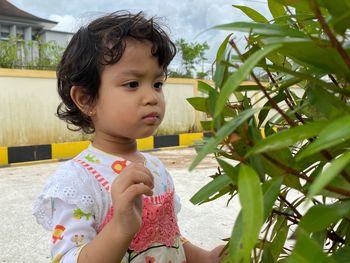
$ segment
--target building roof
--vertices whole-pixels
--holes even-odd
[[[17,17],[15,18],[29,19],[33,21],[44,22],[48,23],[52,23],[57,24],[57,22],[41,18],[26,12],[18,8],[6,0],[0,0],[0,16]]]

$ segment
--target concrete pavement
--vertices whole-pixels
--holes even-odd
[[[59,163],[48,163],[27,166],[0,168],[0,263],[9,263],[31,262],[35,263],[49,262],[50,234],[37,224],[32,214],[32,203],[41,190],[47,179],[53,172]],[[188,201],[201,187],[211,180],[208,176],[214,174],[217,166],[215,161],[208,158],[194,171],[190,173],[187,169],[195,155],[195,150],[190,148],[166,150],[152,152],[151,154],[158,156],[165,164],[173,177],[177,194],[181,197],[182,208],[178,218],[182,234],[195,244],[204,248],[209,249],[223,243],[221,239],[229,236],[235,219],[240,208],[236,198],[226,208],[227,196],[213,202],[199,206],[195,206]]]

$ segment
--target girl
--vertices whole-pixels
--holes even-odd
[[[178,197],[174,193],[173,181],[163,165],[158,159],[148,154],[137,151],[136,139],[151,136],[161,122],[165,111],[165,105],[162,87],[166,77],[167,67],[175,54],[175,47],[164,31],[152,19],[146,20],[141,13],[134,15],[124,12],[118,12],[100,18],[81,28],[74,36],[64,53],[57,72],[58,92],[62,100],[57,112],[59,118],[87,133],[94,133],[94,140],[90,146],[73,159],[62,164],[50,179],[34,204],[34,214],[38,222],[52,232],[52,262],[95,262],[174,263],[195,262],[206,263],[219,262],[220,247],[207,251],[193,245],[181,236],[176,218],[180,205]]]

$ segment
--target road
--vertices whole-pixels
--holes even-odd
[[[33,262],[37,263],[49,262],[50,233],[46,232],[41,226],[37,224],[32,214],[32,203],[41,190],[46,181],[56,168],[59,163],[53,163],[39,164],[15,167],[0,168],[0,216],[1,220],[0,229],[0,262],[5,263]],[[208,157],[192,172],[187,171],[189,166],[196,154],[194,148],[184,148],[156,151],[150,152],[162,160],[173,177],[177,194],[181,197],[182,208],[178,218],[180,229],[183,235],[193,243],[201,247],[209,249],[223,243],[222,239],[230,236],[232,226],[239,210],[239,202],[235,199],[226,207],[228,197],[223,197],[211,203],[195,206],[189,200],[201,187],[211,180],[209,176],[215,173],[217,169],[216,161]]]

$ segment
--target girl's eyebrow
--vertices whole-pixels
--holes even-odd
[[[132,76],[141,77],[145,75],[145,73],[142,73],[144,72],[137,70],[131,69],[129,70],[123,71],[119,74],[126,76],[130,76],[130,75]],[[157,78],[162,77],[166,77],[166,75],[164,71],[162,71],[160,72],[158,74],[156,73],[153,75]]]

